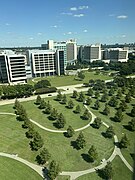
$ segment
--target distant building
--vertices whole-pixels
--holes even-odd
[[[83,47],[82,54],[82,59],[83,61],[92,62],[97,60],[101,60],[101,46],[97,44],[98,45],[88,45]]]
[[[116,48],[110,48],[112,49],[107,49],[103,50],[103,53],[102,60],[109,60],[113,62],[127,62],[128,58],[128,49]]]
[[[0,54],[0,78],[1,82],[13,84],[20,83],[25,83],[27,78],[26,77],[26,72],[25,68],[26,56],[24,55],[19,55],[13,54],[7,53],[9,54]]]

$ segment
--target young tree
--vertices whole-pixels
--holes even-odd
[[[83,119],[87,120],[91,118],[89,117],[91,117],[89,112],[87,108],[84,112],[83,117],[82,115]]]
[[[118,99],[121,99],[122,95],[122,93],[121,89],[118,89],[117,95],[116,95]]]
[[[82,132],[80,132],[79,135],[76,140],[76,144],[78,149],[80,149],[85,148],[83,147],[87,144],[86,143],[84,136]]]
[[[121,100],[121,102],[119,106],[119,109],[123,110],[122,111],[122,112],[126,110],[127,109],[127,105],[125,101],[123,100]]]
[[[40,109],[44,109],[46,106],[46,101],[45,103],[44,99],[41,99],[39,107]]]
[[[104,93],[101,98],[101,102],[106,102],[108,99],[108,94],[106,93]]]
[[[116,97],[114,96],[113,95],[108,103],[110,106],[115,107],[117,106],[118,102]]]
[[[56,99],[57,101],[61,101],[62,99],[62,95],[60,90],[58,90],[58,93]]]
[[[58,114],[57,109],[53,108],[51,111],[50,117],[52,120],[56,120],[58,118]]]
[[[131,99],[131,96],[130,91],[125,97],[125,101],[126,103],[130,103]]]
[[[111,180],[113,176],[113,171],[111,162],[107,162],[107,166],[106,164],[105,168],[102,169],[102,178],[107,180]]]
[[[92,125],[93,127],[99,129],[101,126],[102,124],[101,119],[102,118],[96,117]]]
[[[40,95],[38,95],[36,99],[36,103],[38,106],[41,102],[41,100],[42,100]]]
[[[97,100],[100,96],[100,94],[98,90],[96,91],[95,92],[95,97]]]
[[[92,145],[89,150],[88,153],[90,161],[93,162],[97,159],[98,155],[96,148]]]
[[[67,98],[65,94],[64,94],[61,101],[61,104],[66,104],[67,102]]]
[[[24,123],[22,125],[23,128],[29,128],[31,125],[31,123],[28,117],[27,116],[23,119]]]
[[[80,105],[77,105],[75,110],[73,111],[76,113],[80,113],[81,111]]]
[[[30,127],[29,125],[28,131],[25,133],[27,138],[33,138],[35,136],[36,132],[34,129],[35,128],[31,125]]]
[[[78,93],[75,89],[73,92],[72,98],[77,98],[78,97]]]
[[[49,101],[48,102],[46,105],[44,112],[46,114],[50,114],[52,110],[52,107]]]
[[[84,92],[80,92],[79,94],[78,101],[80,102],[84,102],[85,98],[85,97],[83,93]]]
[[[93,96],[93,92],[92,88],[89,88],[87,92],[88,97],[89,96]]]
[[[113,118],[115,122],[121,122],[123,120],[123,116],[121,108],[120,110],[119,108],[115,114],[114,118]]]
[[[131,111],[131,116],[134,117],[135,117],[135,107],[134,105]]]
[[[43,144],[43,139],[42,138],[38,132],[37,131],[34,135],[34,137],[33,141],[30,141],[30,143],[31,149],[36,151],[40,149],[43,145],[44,143]]]
[[[38,154],[36,158],[36,159],[38,163],[43,165],[44,164],[49,160],[51,156],[49,152],[46,148],[43,148],[40,152],[39,156]]]
[[[108,138],[112,138],[113,137],[115,133],[114,134],[114,130],[113,126],[109,126],[111,127],[108,127],[105,133],[105,136]]]
[[[81,80],[83,80],[85,77],[84,73],[81,71],[79,72],[78,73],[78,78]]]
[[[47,174],[50,180],[54,180],[58,175],[60,171],[60,168],[58,163],[55,163],[57,162],[53,160],[53,162],[52,160],[49,166],[48,173]]]
[[[131,119],[132,120],[128,122],[128,126],[131,131],[135,131],[135,117]]]
[[[104,107],[103,114],[105,115],[109,115],[110,113],[110,109],[108,105],[109,104],[105,104],[105,109]]]
[[[65,117],[64,117],[62,113],[61,112],[58,116],[57,122],[55,123],[57,123],[57,127],[60,128],[64,128],[64,127],[66,123]]]
[[[110,96],[114,95],[115,90],[114,87],[111,87],[111,88],[108,93],[109,97]]]
[[[74,104],[72,100],[69,100],[68,103],[68,108],[71,109],[74,107]]]
[[[91,98],[88,97],[85,102],[86,105],[90,105],[92,102]]]
[[[120,145],[121,148],[127,148],[128,144],[129,146],[129,141],[125,133],[124,136],[121,138]]]
[[[74,134],[74,128],[73,130],[72,126],[69,126],[67,130],[67,135],[68,137],[72,137]]]
[[[97,111],[99,109],[100,105],[99,100],[97,99],[94,104],[94,107]]]
[[[16,99],[15,98],[14,108],[17,110],[20,106],[20,102]]]

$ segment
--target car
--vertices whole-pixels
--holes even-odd
[[[48,96],[52,96],[52,94],[48,94]]]

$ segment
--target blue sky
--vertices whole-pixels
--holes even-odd
[[[73,38],[76,39],[78,44],[107,43],[105,44],[122,43],[128,43],[135,42],[135,0],[1,0],[0,3],[1,10],[0,11],[0,47],[27,46],[39,46],[44,43],[49,39],[53,39],[57,41],[66,40]]]

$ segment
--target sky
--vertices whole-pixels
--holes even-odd
[[[61,41],[71,39],[76,39],[78,44],[91,44],[100,43],[104,44],[127,43],[131,43],[135,42],[135,0],[0,0],[0,8],[1,6],[0,15],[0,47],[40,46],[41,44],[45,44],[48,39],[52,39],[56,41]]]

